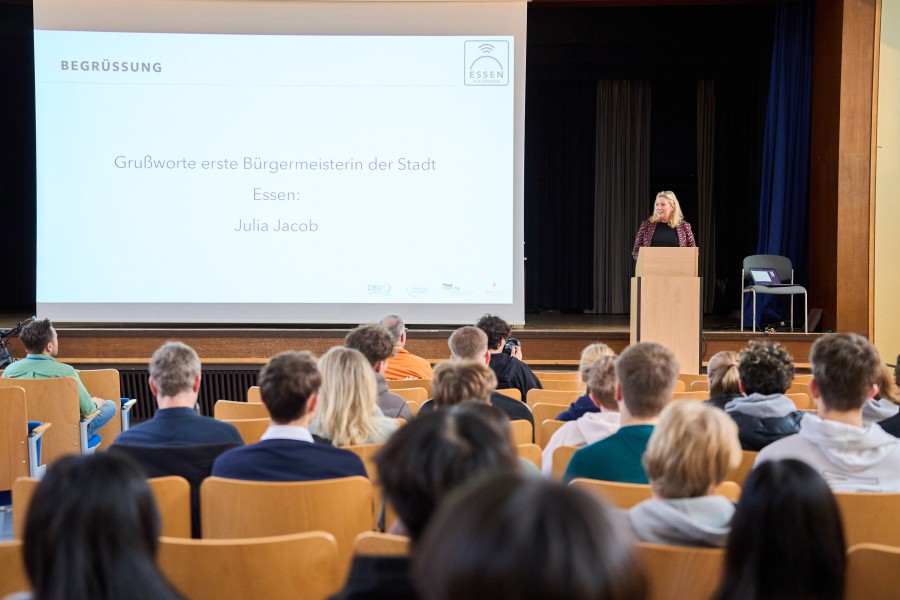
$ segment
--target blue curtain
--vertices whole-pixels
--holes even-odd
[[[793,263],[796,283],[806,286],[808,282],[808,208],[814,5],[812,0],[802,0],[794,2],[781,2],[776,8],[775,38],[772,57],[763,150],[759,229],[757,253],[787,256]],[[787,297],[763,295],[757,297],[757,323],[761,325],[788,320],[789,303]],[[744,318],[748,326],[752,317],[748,294]],[[803,302],[795,302],[798,320],[802,322]]]

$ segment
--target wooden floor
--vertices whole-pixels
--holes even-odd
[[[277,352],[290,349],[304,349],[320,354],[343,342],[349,326],[304,326],[294,325],[259,327],[185,326],[155,326],[151,327],[115,326],[105,324],[101,326],[60,326],[60,360],[82,368],[112,366],[122,369],[145,369],[151,353],[167,340],[178,339],[194,347],[200,355],[206,368],[216,369],[263,364]],[[629,343],[629,315],[529,313],[524,326],[515,327],[513,336],[521,340],[525,361],[534,367],[568,369],[576,367],[583,347],[594,342],[604,342],[620,353]],[[713,317],[703,319],[703,361],[721,350],[740,350],[751,339],[758,339],[765,335],[782,343],[792,355],[799,368],[808,368],[809,349],[818,334],[740,332],[738,322]],[[447,340],[455,326],[410,326],[407,349],[436,363],[449,359]],[[21,314],[1,314],[0,329],[6,330],[29,317]],[[18,339],[11,339],[10,348],[14,358],[22,358],[25,353]]]

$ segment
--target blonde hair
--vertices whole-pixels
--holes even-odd
[[[337,346],[332,348],[319,360],[318,367],[322,377],[322,383],[319,391],[317,408],[311,429],[318,435],[330,440],[334,446],[340,446],[364,443],[377,433],[371,417],[376,410],[377,386],[374,371],[370,363],[361,352],[350,348]]]
[[[740,464],[742,456],[737,427],[733,419],[723,411],[699,402],[684,400],[671,403],[663,412],[649,440],[643,459],[644,466],[654,492],[662,498],[686,498],[708,495],[711,487],[720,484],[731,470]]]
[[[739,353],[734,351],[722,351],[712,356],[709,361],[707,369],[708,375],[709,393],[711,397],[733,394],[740,394]]]
[[[900,391],[894,380],[893,372],[887,365],[883,365],[881,370],[875,382],[879,388],[878,397],[889,401],[895,404],[900,404]]]
[[[589,374],[590,369],[596,360],[605,356],[616,356],[615,352],[607,345],[603,343],[592,343],[583,349],[581,354],[579,371],[583,382],[588,382]]]
[[[497,383],[496,373],[482,362],[474,361],[460,361],[456,362],[442,363],[434,368],[432,383],[433,393],[433,400],[436,407],[445,407],[472,400],[489,403],[491,394],[496,389]]]
[[[654,202],[661,197],[665,198],[669,204],[673,207],[672,215],[667,224],[671,228],[675,228],[685,220],[678,200],[673,191],[661,191],[656,196]],[[653,223],[658,223],[659,219],[654,211],[652,215],[649,217],[649,221]]]

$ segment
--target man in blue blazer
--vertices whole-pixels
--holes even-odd
[[[271,423],[259,442],[227,451],[218,457],[213,465],[212,476],[257,481],[302,481],[338,478],[366,474],[362,460],[352,452],[327,445],[315,443],[308,427],[315,410],[321,379],[314,356],[308,352],[287,351],[274,356],[260,372],[259,382],[262,400],[269,410]]]

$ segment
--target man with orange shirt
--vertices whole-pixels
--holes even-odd
[[[398,315],[389,315],[380,320],[380,325],[388,330],[394,339],[395,355],[389,358],[384,377],[389,380],[420,379],[432,379],[432,367],[428,361],[407,351],[404,347],[407,340],[407,329],[403,320]]]

